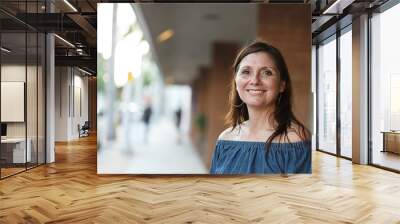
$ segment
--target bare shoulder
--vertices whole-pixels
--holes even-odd
[[[292,142],[297,142],[301,141],[310,140],[311,138],[311,136],[308,130],[304,127],[304,128],[297,124],[292,124],[290,128],[288,130],[287,136],[289,141]]]
[[[219,136],[218,135],[218,140],[233,140],[237,138],[239,131],[239,127],[235,127],[233,130],[232,127],[230,127],[221,132]]]

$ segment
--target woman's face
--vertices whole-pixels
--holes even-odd
[[[280,92],[283,92],[285,87],[285,82],[281,81],[279,72],[271,56],[264,52],[257,52],[245,56],[240,63],[235,77],[236,87],[241,100],[249,107],[265,107],[269,105],[274,105],[274,104],[278,97]]]

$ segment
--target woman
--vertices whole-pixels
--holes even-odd
[[[297,120],[292,111],[291,82],[286,64],[279,50],[265,42],[255,42],[244,48],[238,55],[234,63],[234,79],[232,80],[230,100],[230,110],[226,118],[228,123],[231,127],[222,132],[218,138],[213,156],[210,174],[239,174],[262,173],[311,173],[311,145],[309,132],[302,123]]]

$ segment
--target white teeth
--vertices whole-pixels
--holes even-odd
[[[259,93],[261,93],[265,91],[263,90],[247,90],[248,92]]]

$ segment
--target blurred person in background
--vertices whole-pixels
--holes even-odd
[[[182,115],[182,110],[180,106],[175,112],[175,122],[177,129],[177,141],[180,145],[181,141],[181,128],[180,130]]]
[[[142,121],[143,121],[145,126],[144,129],[144,142],[147,143],[148,143],[148,138],[150,126],[150,120],[152,115],[152,111],[151,98],[147,96],[147,97],[144,98],[145,106],[144,113],[143,111]]]

